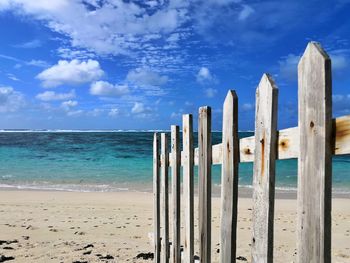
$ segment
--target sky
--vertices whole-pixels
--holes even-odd
[[[182,114],[193,113],[196,128],[199,106],[212,106],[212,125],[214,130],[222,130],[222,105],[228,90],[236,90],[239,102],[239,130],[254,130],[255,100],[255,90],[263,74],[268,73],[272,75],[279,89],[278,125],[279,129],[297,126],[297,64],[309,41],[319,41],[332,60],[333,96],[333,116],[350,114],[350,0],[316,1],[293,1],[194,0],[35,0],[0,0],[0,129],[169,129],[171,124],[181,125]]]

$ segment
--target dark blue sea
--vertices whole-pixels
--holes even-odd
[[[0,132],[0,188],[13,189],[31,189],[77,191],[123,191],[127,190],[146,191],[152,191],[152,148],[153,132],[140,132],[92,131],[88,132],[66,131],[35,131],[13,131],[11,132]],[[350,193],[350,156],[338,156],[333,158],[333,187],[335,192]],[[277,165],[276,184],[277,188],[292,191],[296,189],[297,181],[297,159],[278,161]],[[239,185],[247,187],[251,187],[253,163],[241,163],[240,168]],[[220,186],[220,166],[216,164],[213,168],[213,182],[215,186]],[[221,132],[214,132],[212,140],[215,144],[221,142]],[[246,137],[254,134],[250,132],[241,132],[239,137]]]

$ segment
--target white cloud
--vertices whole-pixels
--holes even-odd
[[[119,115],[119,109],[117,108],[113,108],[109,111],[108,115],[111,117],[115,117]]]
[[[9,0],[0,0],[0,10],[9,8],[10,5]]]
[[[133,107],[131,111],[136,114],[138,113],[142,113],[144,111],[144,107],[143,103],[136,102]]]
[[[338,49],[340,50],[334,50],[330,52],[329,53],[330,57],[332,61],[332,69],[336,71],[342,70],[347,68],[348,66],[349,56],[350,50]]]
[[[289,80],[297,80],[297,70],[298,64],[302,56],[293,54],[289,54],[288,56],[284,57],[279,61],[280,73],[281,76]],[[348,65],[350,50],[346,49],[336,49],[334,50],[330,50],[328,53],[331,59],[333,73],[338,73],[346,69],[349,69],[349,63]]]
[[[76,85],[93,81],[103,76],[104,72],[100,67],[99,62],[95,60],[81,61],[75,59],[70,61],[61,60],[55,65],[45,70],[36,76],[37,78],[42,81],[42,85],[48,88],[52,87],[56,87],[65,84]]]
[[[204,90],[206,97],[211,98],[215,97],[215,96],[217,93],[219,91],[213,88],[208,88]]]
[[[61,103],[61,108],[65,110],[65,111],[69,111],[72,108],[77,106],[78,104],[78,102],[73,100],[67,100],[69,101],[65,101]]]
[[[89,58],[91,59],[96,57],[97,56],[93,53],[86,50],[77,49],[65,47],[61,47],[57,49],[57,52],[60,57],[66,59],[84,59]]]
[[[127,75],[127,80],[134,84],[135,84],[142,87],[149,86],[161,86],[167,83],[168,79],[168,77],[167,76],[163,76],[146,68],[137,68],[129,71]]]
[[[214,83],[216,82],[216,78],[215,78],[207,67],[201,67],[196,76],[196,78],[197,82],[204,85],[205,84],[209,84]]]
[[[117,97],[122,96],[129,93],[129,89],[127,85],[118,85],[116,84],[114,85],[106,81],[97,81],[93,83],[92,82],[90,89],[90,94],[98,96],[113,97]]]
[[[25,101],[24,96],[22,93],[15,90],[11,87],[0,87],[0,112],[4,113],[5,112],[14,112],[20,109],[21,108],[25,105]]]
[[[201,67],[197,74],[197,80],[199,81],[203,79],[209,79],[213,78],[211,76],[211,74],[208,68],[206,67]]]
[[[280,73],[281,76],[289,80],[296,80],[297,78],[297,67],[301,56],[292,54],[290,54],[286,57],[285,57],[279,61]]]
[[[141,47],[144,42],[144,37],[150,34],[163,33],[169,33],[174,31],[187,21],[188,3],[182,0],[172,0],[167,3],[157,4],[157,9],[155,4],[151,4],[147,6],[136,3],[132,1],[111,0],[107,1],[99,1],[41,0],[32,1],[26,0],[11,0],[7,1],[1,0],[0,9],[13,9],[18,14],[30,15],[37,19],[42,21],[52,30],[69,37],[73,47],[79,47],[88,49],[100,54],[124,54],[129,52],[130,48],[137,47]]]
[[[38,99],[44,101],[48,101],[63,100],[67,100],[75,98],[75,90],[71,90],[70,92],[66,93],[57,93],[53,91],[46,91],[42,93],[37,94],[36,97]]]
[[[14,47],[19,48],[29,49],[41,47],[42,45],[41,41],[37,39],[34,39],[34,40],[22,43],[15,45],[14,46]]]
[[[19,81],[21,80],[17,78],[14,74],[10,73],[8,73],[7,76],[8,78],[14,81]]]
[[[148,107],[145,107],[144,104],[139,102],[135,102],[133,107],[132,108],[131,112],[135,114],[139,114],[150,113],[151,111],[152,110]]]
[[[181,109],[177,112],[172,112],[170,116],[170,117],[174,119],[178,119],[183,115],[184,111],[185,110]]]
[[[242,9],[238,16],[238,19],[242,21],[246,20],[247,18],[255,12],[253,8],[247,5],[242,5]]]

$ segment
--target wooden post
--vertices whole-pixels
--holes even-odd
[[[198,140],[199,149],[198,162],[198,171],[199,193],[199,237],[200,243],[199,247],[200,255],[200,263],[211,263],[211,173],[212,157],[211,130],[211,107],[201,107],[199,110],[199,117]]]
[[[230,90],[226,97],[223,108],[223,118],[222,143],[223,147],[222,151],[221,186],[221,208],[220,251],[220,262],[225,263],[230,262],[234,263],[236,260],[236,236],[237,216],[238,178],[239,154],[240,156],[239,148],[238,125],[238,99],[235,91]]]
[[[275,184],[275,163],[277,152],[277,108],[278,90],[272,79],[269,75],[264,74],[260,82],[256,92],[256,106],[255,129],[255,148],[253,178],[253,220],[252,255],[252,262],[262,262],[269,263],[273,262],[273,242],[274,210]]]
[[[168,177],[168,167],[169,163],[168,156],[167,136],[165,133],[161,133],[161,167],[162,187],[161,191],[162,197],[162,220],[163,218],[162,236],[161,261],[165,263],[165,262],[169,262],[169,208]]]
[[[172,198],[173,204],[172,209],[173,228],[172,235],[173,239],[172,248],[172,263],[181,263],[180,241],[181,243],[180,232],[181,228],[180,217],[180,189],[181,191],[180,184],[180,177],[181,157],[179,131],[179,126],[171,125],[171,159],[172,167],[171,165],[172,177]]]
[[[160,168],[159,160],[160,162],[159,155],[159,141],[157,133],[154,133],[153,146],[153,191],[154,207],[153,209],[154,213],[153,217],[154,223],[154,262],[156,263],[160,263],[160,187],[159,166]]]
[[[298,167],[298,237],[297,254],[298,262],[316,262],[320,263],[331,262],[331,188],[332,166],[331,160],[332,156],[332,94],[331,71],[331,60],[318,43],[311,42],[308,45],[298,65],[299,107],[299,129],[300,143]]]
[[[183,115],[183,156],[184,160],[183,165],[183,179],[185,211],[185,233],[184,256],[184,262],[188,263],[192,263],[194,258],[194,212],[193,208],[194,198],[193,172],[194,160],[193,135],[193,120],[191,114],[186,114],[188,115]]]

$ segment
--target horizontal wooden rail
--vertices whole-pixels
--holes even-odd
[[[298,157],[299,144],[299,140],[298,127],[292,127],[294,128],[283,129],[278,132],[278,144],[277,159],[289,159]],[[333,150],[333,154],[338,155],[346,154],[350,154],[350,115],[343,116],[333,119],[333,125],[335,125],[335,134],[333,135],[335,142]],[[240,139],[240,162],[254,162],[255,137],[251,136]],[[212,146],[212,164],[222,164],[222,144],[220,143]],[[194,155],[194,164],[198,166],[198,148],[195,148]],[[183,152],[181,152],[181,165],[183,165]],[[169,158],[170,162],[171,167],[171,158]]]

